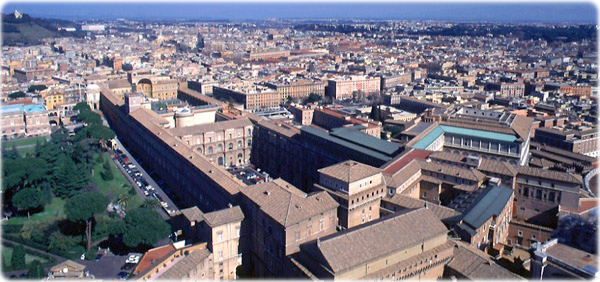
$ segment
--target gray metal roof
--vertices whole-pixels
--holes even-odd
[[[400,144],[383,140],[364,133],[359,130],[367,128],[366,127],[359,125],[356,126],[335,128],[330,131],[330,135],[337,137],[356,144],[373,150],[391,156],[398,152],[401,148]]]
[[[346,148],[369,156],[376,159],[386,162],[390,160],[391,157],[370,149],[347,141],[338,137],[330,135],[329,133],[319,129],[309,126],[304,126],[300,129],[303,134],[313,135]]]
[[[510,199],[513,193],[512,189],[502,186],[489,186],[475,200],[473,205],[464,212],[463,222],[476,229],[483,225],[490,217],[499,215],[502,210]]]

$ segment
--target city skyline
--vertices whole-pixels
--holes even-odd
[[[201,3],[181,2],[166,4],[155,2],[101,3],[94,2],[80,3],[58,3],[8,2],[2,9],[3,13],[9,13],[18,10],[35,17],[80,20],[90,19],[103,20],[112,20],[121,18],[135,20],[231,20],[235,21],[268,19],[273,18],[286,19],[342,19],[432,21],[510,23],[580,23],[590,24],[597,23],[597,9],[593,3],[587,2],[566,3],[562,2],[546,3],[535,2],[525,3],[461,2],[431,2],[421,3],[399,2],[380,2],[376,3],[352,2],[233,2],[220,3],[206,2]]]

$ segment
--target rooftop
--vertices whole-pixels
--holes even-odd
[[[374,167],[354,161],[350,160],[344,162],[320,169],[317,171],[320,173],[342,181],[348,183],[350,183],[372,176],[381,172],[378,168]]]
[[[404,213],[400,212],[392,215],[321,238],[316,242],[310,242],[302,245],[301,250],[305,250],[307,255],[316,258],[322,258],[321,263],[335,273],[373,261],[385,255],[405,249],[426,239],[446,234],[448,230],[441,221],[428,209],[422,208]]]

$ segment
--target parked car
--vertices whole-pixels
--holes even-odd
[[[140,257],[140,255],[134,254],[135,255],[131,255],[126,259],[125,263],[131,263],[135,264],[139,263]]]
[[[104,256],[101,254],[97,254],[96,259],[96,261],[100,261],[100,259]]]
[[[129,273],[125,272],[119,272],[115,278],[115,279],[120,280],[125,280],[129,277]]]

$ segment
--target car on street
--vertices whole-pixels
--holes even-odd
[[[115,278],[115,279],[120,280],[125,280],[129,277],[129,273],[125,272],[119,272]]]

